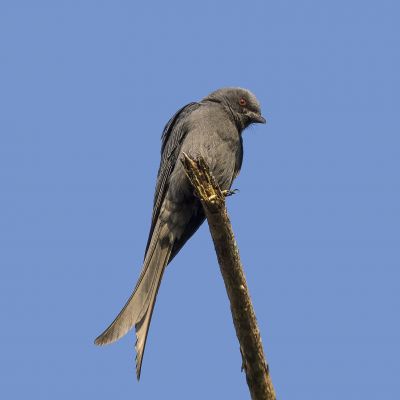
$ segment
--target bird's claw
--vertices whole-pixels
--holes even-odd
[[[239,192],[239,189],[234,189],[232,190],[223,190],[222,193],[225,197],[231,196]]]

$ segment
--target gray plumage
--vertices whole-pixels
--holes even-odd
[[[122,337],[135,325],[136,331],[136,372],[139,380],[147,335],[158,290],[165,268],[186,242],[196,231],[203,222],[205,218],[200,201],[195,197],[180,160],[183,152],[193,157],[202,156],[208,164],[213,175],[222,190],[229,190],[241,167],[243,155],[242,139],[241,135],[243,130],[252,123],[265,123],[265,119],[261,116],[260,104],[250,91],[240,88],[223,88],[212,93],[199,102],[188,104],[177,112],[165,126],[162,136],[161,161],[157,178],[152,219],[142,270],[134,291],[119,314],[109,327],[95,340],[95,344],[102,345],[111,343]]]

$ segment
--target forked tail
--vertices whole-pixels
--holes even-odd
[[[159,232],[164,230],[157,226],[145,258],[143,267],[135,289],[123,308],[115,319],[107,329],[95,339],[95,344],[102,345],[113,343],[122,337],[135,325],[136,331],[136,369],[137,377],[139,380],[145,346],[149,327],[158,291],[165,268],[168,263],[171,254],[172,246],[170,240],[161,240],[163,235]]]

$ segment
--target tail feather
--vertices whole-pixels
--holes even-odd
[[[152,242],[147,252],[142,270],[136,286],[132,294],[119,314],[107,329],[95,339],[95,344],[102,345],[113,343],[123,336],[135,325],[137,338],[136,347],[137,354],[136,361],[136,366],[137,376],[139,380],[144,350],[151,318],[162,276],[171,254],[172,246],[171,241],[161,241],[163,229],[157,226],[152,238]]]
[[[157,279],[154,280],[152,288],[148,298],[148,303],[143,310],[147,310],[143,314],[142,318],[135,324],[136,334],[136,343],[135,347],[136,351],[136,369],[137,379],[140,379],[141,370],[144,352],[146,344],[148,332],[156,299],[159,288],[164,271],[169,258],[171,253],[172,245],[164,255],[165,257],[162,264],[160,262],[159,269]]]

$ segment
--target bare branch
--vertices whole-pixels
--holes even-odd
[[[230,302],[233,320],[240,346],[243,361],[242,368],[245,372],[252,400],[275,400],[276,396],[270,376],[268,365],[265,358],[259,330],[243,270],[238,250],[229,218],[225,206],[225,193],[220,189],[213,178],[205,162],[201,157],[195,160],[184,154],[182,161],[187,175],[195,190],[196,194],[201,201],[208,221],[222,275]]]

